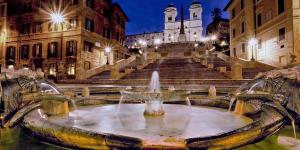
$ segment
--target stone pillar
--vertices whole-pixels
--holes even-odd
[[[211,98],[216,98],[217,96],[217,91],[215,86],[210,86],[208,93],[208,96]]]
[[[69,112],[69,108],[68,103],[67,101],[62,102],[60,101],[44,101],[42,105],[42,107],[45,112],[45,114],[50,115],[58,115],[67,114]]]
[[[201,60],[201,64],[204,66],[207,66],[207,62],[208,64],[207,60],[203,59],[205,60]]]
[[[236,80],[243,79],[242,72],[243,74],[243,69],[241,64],[237,63],[235,63],[232,65],[231,74],[231,78]]]
[[[86,97],[84,98],[90,97],[90,91],[88,86],[85,86],[82,90],[82,97]]]
[[[219,67],[219,72],[222,73],[226,73],[227,69],[226,67]]]
[[[58,65],[57,69],[58,67],[57,73],[57,77],[58,81],[64,78],[65,78],[65,69],[66,71],[65,66],[63,62],[59,62]]]
[[[114,65],[114,52],[110,52],[109,55],[109,65]]]
[[[117,80],[120,79],[120,75],[121,77],[120,73],[119,68],[120,67],[116,66],[112,68],[111,71],[111,79]]]
[[[105,54],[102,50],[100,53],[100,66],[102,66],[106,64],[106,59]]]

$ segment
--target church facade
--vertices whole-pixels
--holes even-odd
[[[202,37],[203,30],[202,21],[202,7],[198,0],[194,0],[192,4],[190,5],[189,10],[189,18],[184,20],[184,16],[185,15],[179,13],[178,10],[175,5],[171,4],[165,9],[164,13],[165,17],[164,22],[164,29],[162,32],[148,33],[132,35],[127,36],[125,42],[125,44],[129,47],[136,47],[136,46],[141,44],[141,42],[145,43],[146,42],[148,47],[159,43],[156,41],[161,41],[161,43],[175,43],[179,42],[180,29],[182,28],[182,23],[181,19],[183,19],[183,25],[186,42],[191,42],[200,41]],[[150,37],[148,36],[151,35]]]

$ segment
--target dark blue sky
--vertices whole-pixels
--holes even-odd
[[[118,2],[122,7],[130,19],[131,20],[127,23],[126,32],[128,35],[146,32],[161,31],[163,30],[164,14],[164,9],[171,3],[176,5],[179,12],[180,12],[180,7],[182,3],[185,8],[185,16],[187,17],[188,13],[188,9],[193,0],[115,0],[115,2]],[[203,25],[205,30],[207,25],[211,22],[211,12],[215,7],[223,9],[229,0],[199,0],[203,8]],[[228,18],[227,12],[223,12],[223,17]]]

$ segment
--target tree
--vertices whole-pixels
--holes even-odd
[[[220,8],[213,8],[215,9],[211,12],[212,14],[213,23],[214,22],[219,22],[222,17],[222,12]]]

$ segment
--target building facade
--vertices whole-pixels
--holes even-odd
[[[300,1],[298,0],[231,0],[225,8],[231,15],[230,22],[231,56],[249,60],[255,60],[275,66],[285,66],[292,63],[300,63],[300,43],[298,42],[300,37]],[[255,39],[255,44],[250,45],[249,39]]]
[[[158,39],[162,41],[162,43],[177,43],[179,38],[180,31],[181,25],[181,17],[178,12],[176,7],[172,4],[171,4],[165,9],[164,13],[165,17],[164,22],[164,29],[162,32],[158,32],[141,34],[131,35],[126,37],[126,41],[125,42],[128,47],[132,47],[136,44],[140,44],[137,42],[141,40],[143,41],[147,41],[146,42],[148,46],[153,46],[157,42],[153,41]],[[189,10],[189,19],[185,19],[184,22],[184,27],[186,38],[186,42],[191,42],[200,41],[202,37],[203,30],[202,21],[202,7],[198,0],[194,0],[192,4],[190,5]]]
[[[9,67],[13,66],[17,69],[24,68],[28,68],[35,70],[39,68],[43,70],[46,76],[57,80],[66,79],[82,79],[85,71],[106,65],[107,63],[112,64],[119,59],[124,58],[123,47],[122,45],[125,38],[125,25],[128,18],[118,4],[108,0],[19,0],[3,2],[6,7],[7,13],[7,17],[1,17],[5,20],[1,30],[6,34],[2,55],[2,66]],[[63,8],[60,13],[65,16],[61,18],[55,14],[56,10],[59,6]],[[107,54],[104,50],[107,46],[112,47],[112,51]],[[63,19],[63,22],[59,23],[52,22],[55,19]],[[2,11],[2,4],[0,4],[1,13]]]
[[[147,33],[131,35],[126,36],[126,45],[130,48],[137,48],[143,44],[143,42],[146,42],[146,46],[149,46],[158,45],[162,43],[163,43],[164,38],[163,34],[164,36],[163,32],[153,32],[151,33]]]

